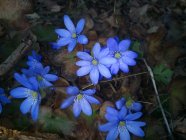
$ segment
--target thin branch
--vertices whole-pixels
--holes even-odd
[[[167,120],[164,110],[162,106],[161,102],[157,88],[156,83],[154,77],[154,75],[151,68],[147,63],[145,59],[143,59],[144,62],[146,66],[148,71],[149,71],[153,85],[155,92],[158,103],[163,117],[165,124],[166,124],[167,130],[171,139],[173,139],[172,133]]]

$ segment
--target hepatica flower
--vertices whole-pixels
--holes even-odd
[[[39,91],[39,86],[37,81],[35,77],[30,77],[32,78],[27,79],[25,75],[20,75],[16,73],[15,72],[14,77],[19,83],[23,85],[23,87],[18,87],[12,90],[11,91],[10,93],[12,97],[17,98],[26,98],[22,103],[20,106],[20,109],[23,114],[25,114],[29,112],[31,113],[31,116],[34,121],[36,121],[38,117],[39,107],[41,101],[41,97]]]
[[[5,95],[4,89],[2,88],[0,88],[0,113],[2,112],[2,105],[1,104],[5,104],[10,103],[10,101]]]
[[[100,76],[100,74],[105,77],[107,78],[111,78],[111,74],[107,66],[113,64],[117,62],[113,57],[108,55],[109,53],[109,49],[101,49],[100,44],[98,43],[96,43],[93,48],[92,51],[92,55],[88,54],[90,53],[82,52],[78,52],[76,56],[83,60],[76,62],[76,66],[77,65],[82,67],[77,71],[77,76],[83,76],[89,74],[90,76],[90,78],[93,84],[97,84]]]
[[[109,131],[108,132],[106,139],[107,140],[116,140],[119,135],[120,140],[130,140],[130,133],[131,133],[137,136],[142,137],[144,136],[144,133],[141,127],[146,125],[146,123],[145,122],[137,121],[135,121],[143,115],[141,114],[143,113],[139,112],[132,114],[127,114],[127,109],[124,105],[119,112],[118,110],[117,110],[111,107],[108,107],[106,110],[105,118],[106,118],[108,122],[105,124],[99,126],[99,130],[105,132]]]
[[[94,89],[82,90],[83,91],[79,90],[76,86],[69,86],[68,88],[67,86],[66,93],[70,96],[62,103],[60,108],[63,109],[67,108],[68,107],[72,104],[73,104],[73,113],[75,117],[78,117],[80,115],[81,111],[85,114],[89,116],[92,115],[92,109],[90,105],[91,104],[98,104],[100,103],[97,99],[92,96],[93,95],[94,95],[96,91]]]
[[[85,24],[85,20],[84,19],[80,19],[78,22],[76,28],[73,23],[69,17],[70,16],[65,15],[64,18],[64,23],[67,29],[68,30],[64,29],[57,29],[54,31],[58,34],[59,38],[56,43],[53,43],[53,48],[58,49],[64,46],[68,45],[68,51],[71,52],[75,47],[77,43],[82,44],[86,44],[88,43],[88,39],[85,35],[81,35],[81,33],[83,30]]]
[[[134,60],[137,56],[138,55],[134,52],[127,49],[130,47],[131,41],[128,39],[122,40],[122,41],[118,43],[115,38],[109,38],[107,41],[107,47],[109,48],[110,52],[110,53],[117,61],[116,63],[112,64],[110,70],[111,68],[111,73],[113,74],[117,74],[119,70],[119,69],[125,73],[128,73],[129,71],[129,67],[127,66],[132,66],[136,65],[136,61]]]

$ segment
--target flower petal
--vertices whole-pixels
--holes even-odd
[[[84,60],[91,61],[93,59],[92,56],[91,57],[88,53],[84,52],[78,52],[77,54],[77,58],[78,56],[79,58]]]
[[[2,105],[0,103],[0,114],[2,111]]]
[[[60,107],[62,109],[64,109],[68,107],[74,102],[75,96],[72,96],[64,100]]]
[[[75,27],[73,23],[68,15],[64,15],[64,23],[67,29],[72,33],[76,32],[75,31]]]
[[[95,94],[96,90],[94,89],[90,89],[82,91],[82,93],[87,95],[91,95]]]
[[[137,136],[142,137],[145,135],[143,130],[141,128],[131,124],[130,125],[126,125],[127,129],[133,134]]]
[[[124,105],[125,103],[125,99],[123,98],[119,99],[121,100],[116,101],[116,104],[115,102],[117,109],[121,109]]]
[[[21,87],[17,87],[19,88],[16,88],[12,90],[11,91],[10,93],[12,97],[17,98],[25,98],[29,96],[31,95],[29,94],[33,91],[27,88]]]
[[[36,121],[38,118],[39,109],[40,101],[35,101],[33,105],[32,106],[31,111],[31,115],[33,120]]]
[[[51,83],[45,79],[43,77],[41,81],[39,81],[39,86],[42,88],[44,88],[52,86],[52,83]]]
[[[130,140],[130,135],[127,129],[126,128],[124,129],[120,132],[120,140]]]
[[[65,46],[70,43],[72,39],[69,37],[64,37],[66,38],[61,38],[58,40],[57,41],[57,46]]]
[[[131,41],[128,39],[124,39],[126,40],[122,40],[119,44],[119,51],[125,51],[130,47]]]
[[[87,65],[89,66],[84,66],[77,70],[77,76],[83,76],[88,74],[88,72],[89,74],[92,68],[92,65]]]
[[[137,121],[126,121],[126,124],[129,125],[135,125],[137,127],[141,127],[146,125],[146,123],[145,122]]]
[[[66,88],[66,93],[70,95],[77,95],[79,93],[79,89],[75,86],[70,86]]]
[[[106,109],[106,113],[113,115],[118,115],[119,112],[115,109],[112,107],[108,106]]]
[[[111,70],[111,74],[115,74],[116,75],[118,73],[119,69],[119,63],[115,63],[114,65],[113,63],[110,69]]]
[[[45,77],[44,78],[49,81],[54,81],[58,80],[58,76],[57,76],[53,74],[47,74],[43,76]]]
[[[115,58],[111,57],[107,56],[109,57],[104,57],[99,60],[100,63],[104,65],[108,65],[116,63],[117,61]]]
[[[138,55],[136,55],[138,54],[132,51],[126,51],[122,53],[122,55],[133,59],[136,58],[137,58]]]
[[[100,104],[100,102],[94,97],[88,95],[84,95],[88,102],[94,104]]]
[[[87,66],[91,64],[90,61],[89,61],[79,60],[81,61],[77,61],[76,64],[78,66]]]
[[[79,102],[77,100],[75,103],[74,101],[73,108],[73,113],[75,117],[78,117],[80,115],[81,111],[81,107]]]
[[[29,97],[23,101],[20,106],[20,109],[23,114],[25,114],[29,112],[33,103],[33,99],[30,97]]]
[[[30,84],[28,80],[25,76],[26,75],[21,75],[17,73],[15,73],[14,76],[15,79],[21,84],[26,87],[30,89],[32,89],[32,85]]]
[[[77,41],[79,42],[77,43],[83,44],[87,44],[88,42],[88,38],[84,35],[79,35]]]
[[[136,61],[134,59],[127,57],[122,57],[122,61],[126,64],[130,66],[135,66],[136,65]]]
[[[106,138],[106,140],[116,140],[119,134],[118,128],[116,127],[115,127],[111,129],[108,134]]]
[[[37,91],[39,86],[39,84],[36,78],[37,77],[30,77],[29,80],[32,85],[33,89],[33,90]]]
[[[91,71],[90,72],[90,78],[92,82],[94,85],[98,83],[99,77],[99,72],[97,68],[98,67],[93,67]]]
[[[81,33],[84,27],[85,23],[85,19],[80,19],[77,24],[76,28],[76,32],[77,34]]]
[[[72,52],[74,49],[77,43],[77,40],[73,39],[72,39],[68,46],[68,52]]]
[[[127,120],[131,120],[129,121],[135,120],[141,117],[142,115],[142,113],[140,112],[136,112],[138,113],[129,114],[124,118]]]
[[[117,41],[113,38],[109,38],[107,41],[107,45],[111,51],[118,51],[119,50]]]
[[[127,109],[124,105],[119,112],[118,118],[119,116],[120,120],[124,120],[127,113]]]
[[[135,112],[141,111],[142,107],[141,103],[134,102],[132,105],[131,109],[134,111],[137,111]]]
[[[84,99],[80,100],[80,102],[81,108],[84,113],[89,116],[92,115],[92,109],[90,105],[87,100],[83,98]]]
[[[121,58],[119,61],[119,66],[121,70],[125,73],[128,73],[129,71],[128,65],[122,62]]]
[[[100,43],[95,43],[95,45],[93,47],[92,52],[95,58],[98,58],[101,48]]]
[[[112,122],[108,122],[108,123],[101,125],[99,125],[99,130],[103,132],[109,131],[110,130],[115,127],[116,127],[117,124]]]
[[[118,116],[114,114],[112,114],[106,113],[105,115],[105,119],[110,122],[117,122],[118,120]]]
[[[65,29],[55,29],[55,32],[61,37],[70,37],[71,35],[69,31]]]
[[[111,75],[109,69],[105,66],[101,64],[98,64],[98,69],[102,76],[103,76],[107,78],[111,78]]]
[[[105,48],[101,49],[101,50],[99,54],[98,59],[100,59],[104,57],[108,56],[109,52],[109,48]]]

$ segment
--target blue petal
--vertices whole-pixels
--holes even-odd
[[[130,121],[135,120],[141,117],[142,115],[142,113],[141,112],[137,112],[137,113],[130,114],[125,117],[126,120],[132,120]]]
[[[75,86],[70,86],[66,88],[66,93],[70,95],[77,95],[79,93],[79,89]]]
[[[110,65],[116,63],[117,61],[115,58],[111,57],[108,56],[108,57],[101,58],[99,61],[100,63],[106,65]]]
[[[90,78],[92,82],[94,85],[98,83],[99,76],[99,72],[97,68],[98,67],[93,67],[91,71],[90,72]]]
[[[76,96],[72,96],[64,100],[60,107],[62,109],[64,109],[71,105],[74,101],[75,97]]]
[[[119,51],[123,51],[123,52],[127,50],[130,46],[131,42],[129,39],[125,39],[127,40],[122,40],[119,44]]]
[[[71,37],[71,35],[69,31],[65,29],[55,29],[55,32],[61,37]]]
[[[120,133],[120,140],[130,140],[130,135],[127,129],[125,127]]]
[[[4,89],[2,88],[0,88],[0,94],[4,94]]]
[[[47,74],[50,70],[50,66],[46,66],[42,71],[42,75],[43,75]]]
[[[48,87],[52,86],[52,83],[51,83],[45,79],[43,77],[42,81],[39,81],[39,86],[42,88]]]
[[[106,109],[106,113],[113,115],[118,115],[118,111],[112,107],[109,107],[109,105]]]
[[[135,101],[132,105],[132,109],[131,107],[132,110],[137,112],[140,111],[141,111],[142,107],[141,103],[137,103]]]
[[[77,24],[76,29],[76,33],[79,34],[81,33],[84,27],[85,23],[85,19],[80,19]]]
[[[106,138],[106,140],[116,140],[119,134],[118,129],[119,128],[115,127],[111,129],[108,134]]]
[[[35,89],[37,91],[39,86],[38,82],[36,78],[37,77],[30,77],[29,80],[32,85],[34,91]]]
[[[122,62],[121,58],[119,61],[119,66],[121,70],[125,73],[128,73],[129,71],[128,65]]]
[[[29,97],[23,101],[20,106],[20,109],[23,114],[25,114],[29,112],[33,103],[33,99],[30,97]]]
[[[87,65],[89,66],[84,66],[77,70],[77,76],[83,76],[88,74],[88,72],[89,74],[92,68],[92,65]]]
[[[28,79],[24,76],[26,75],[21,75],[17,73],[15,73],[14,76],[15,79],[21,84],[26,87],[30,89],[32,89],[32,85],[28,82]]]
[[[105,66],[101,64],[98,64],[98,69],[102,76],[103,76],[107,78],[111,78],[111,75],[109,69]]]
[[[72,39],[69,37],[65,38],[61,38],[58,40],[57,41],[57,46],[65,46],[70,43]]]
[[[77,100],[75,103],[74,101],[73,108],[73,113],[75,117],[78,117],[80,115],[81,111],[81,107],[79,102]]]
[[[98,59],[100,59],[109,55],[109,48],[105,48],[101,50],[99,54]]]
[[[105,124],[99,126],[99,130],[103,132],[105,132],[111,130],[111,129],[116,127],[117,125],[118,124],[111,122],[109,122]]]
[[[124,105],[119,112],[119,116],[117,116],[121,119],[119,120],[124,120],[127,113],[127,109]]]
[[[109,38],[107,41],[107,45],[109,48],[109,50],[114,51],[118,51],[119,50],[117,41],[113,38]]]
[[[79,58],[84,60],[91,61],[93,59],[92,56],[91,57],[88,53],[84,52],[78,52],[77,54],[77,58],[78,56]]]
[[[39,101],[35,101],[33,105],[32,104],[31,113],[32,118],[35,122],[38,118],[39,108],[40,102]]]
[[[118,73],[119,69],[119,63],[114,63],[116,64],[112,64],[111,69],[110,67],[111,73],[116,75]]]
[[[76,62],[76,65],[79,66],[87,66],[91,64],[90,61],[86,61],[83,60]]]
[[[33,91],[27,88],[21,87],[17,87],[19,88],[16,88],[12,90],[11,91],[10,93],[12,97],[17,98],[25,98],[31,95],[30,94],[32,91],[33,93]]]
[[[90,89],[82,91],[82,93],[87,95],[91,95],[95,94],[96,90],[94,89]]]
[[[59,44],[54,42],[53,42],[51,43],[50,44],[53,49],[61,49],[59,48],[64,47]]]
[[[89,116],[92,115],[92,109],[90,105],[85,98],[84,98],[80,100],[81,110],[82,108],[83,113]]]
[[[100,43],[95,43],[95,45],[93,47],[92,52],[95,58],[98,58],[101,48]]]
[[[100,103],[97,99],[93,97],[88,95],[84,95],[88,102],[94,104],[100,104]]]
[[[127,126],[128,125],[132,125],[137,127],[141,127],[146,125],[146,123],[145,122],[137,121],[126,121]]]
[[[87,44],[88,42],[88,38],[84,35],[79,35],[77,41],[79,42],[77,43],[83,44]]]
[[[4,95],[2,96],[0,96],[0,101],[4,104],[10,103],[11,101]]]
[[[58,80],[58,76],[57,76],[53,74],[47,74],[43,76],[45,77],[44,78],[49,81],[54,81]]]
[[[0,114],[2,111],[2,106],[0,102]]]
[[[134,59],[127,57],[122,57],[122,61],[126,64],[130,66],[135,66],[136,65],[136,61]]]
[[[143,130],[141,128],[131,124],[130,125],[126,125],[127,129],[133,134],[137,136],[142,137],[145,135]]]
[[[136,55],[138,54],[132,51],[126,51],[122,53],[122,55],[133,59],[136,58],[137,58],[138,55]]]
[[[72,33],[76,32],[75,31],[75,27],[73,23],[69,17],[70,16],[64,15],[64,23],[67,29]]]
[[[115,102],[117,109],[121,109],[124,105],[125,103],[125,99],[123,98],[119,99],[121,100],[116,101],[116,104]]]
[[[68,46],[68,52],[72,52],[74,49],[77,43],[78,42],[74,39],[72,39]]]
[[[119,119],[117,115],[113,114],[106,113],[105,116],[106,120],[110,122],[118,122]]]

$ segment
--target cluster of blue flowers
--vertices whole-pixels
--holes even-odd
[[[56,81],[58,78],[59,77],[53,74],[49,74],[50,68],[49,66],[44,67],[41,62],[41,56],[39,55],[34,51],[33,51],[31,56],[28,56],[28,62],[27,60],[28,69],[22,69],[22,74],[15,73],[14,76],[14,77],[22,86],[23,87],[18,87],[12,90],[11,91],[10,93],[12,97],[17,98],[26,98],[22,103],[20,107],[21,112],[24,114],[30,112],[33,120],[36,121],[38,117],[39,107],[42,98],[40,93],[45,89],[45,88],[53,86],[51,82]]]
[[[129,73],[129,66],[135,66],[136,64],[135,58],[137,58],[137,54],[135,52],[128,50],[131,44],[131,40],[125,39],[119,42],[118,38],[109,38],[107,41],[106,46],[102,47],[97,41],[90,52],[81,51],[77,52],[77,56],[80,60],[76,62],[76,65],[80,67],[77,71],[77,76],[84,76],[89,74],[91,82],[95,85],[104,77],[110,79],[114,75],[118,74],[119,70],[125,73]],[[27,62],[28,68],[21,70],[23,74],[15,73],[14,77],[22,86],[12,89],[10,93],[12,97],[17,98],[25,98],[21,104],[20,109],[23,114],[30,113],[33,120],[36,121],[38,118],[40,102],[44,98],[43,93],[45,88],[53,90],[52,89],[53,84],[51,83],[58,79],[58,76],[49,73],[51,67],[47,66],[45,68],[42,64],[42,57],[33,50],[32,55],[28,56],[28,60]],[[130,136],[129,132],[137,136],[142,137],[144,136],[144,132],[140,127],[145,126],[145,122],[135,121],[142,116],[141,110],[143,105],[130,99],[126,101],[123,97],[115,103],[116,109],[112,107],[107,107],[105,117],[108,123],[99,126],[99,130],[104,132],[109,131],[106,140],[115,140],[119,136],[121,140],[130,140]],[[100,101],[94,97],[96,90],[94,89],[81,90],[75,86],[70,86],[66,88],[66,92],[68,96],[61,104],[60,108],[64,109],[72,105],[73,114],[76,117],[80,116],[81,111],[88,116],[92,115],[92,111],[91,104],[100,104]],[[59,37],[57,41],[52,43],[52,48],[59,49],[64,46],[68,46],[68,50],[69,52],[73,51],[77,43],[84,45],[88,43],[88,38],[84,35],[80,34],[83,30],[85,23],[84,19],[79,20],[76,27],[74,25],[69,16],[65,15],[64,18],[64,23],[67,29],[56,29],[55,31]],[[10,101],[4,94],[4,90],[0,88],[0,113],[2,109],[1,103],[10,103]]]

